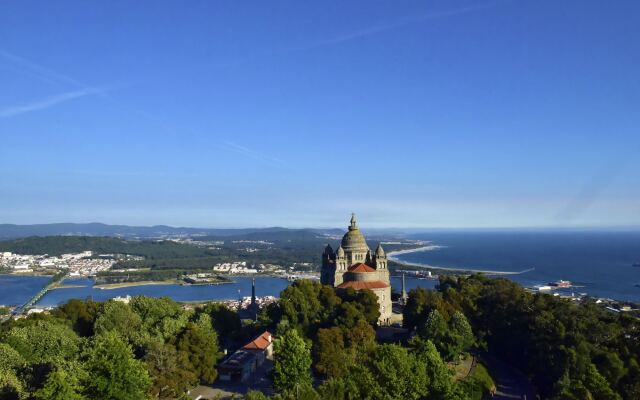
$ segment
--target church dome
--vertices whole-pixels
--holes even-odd
[[[347,233],[343,237],[341,243],[341,247],[348,251],[354,251],[366,253],[369,249],[369,248],[364,237],[357,226],[355,218],[355,215],[352,215],[351,222]]]

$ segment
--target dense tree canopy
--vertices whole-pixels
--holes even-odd
[[[302,337],[301,338],[295,329],[290,329],[275,340],[274,348],[275,358],[273,372],[273,385],[276,390],[281,391],[297,390],[300,386],[311,385],[311,378],[309,372],[311,365],[311,359],[309,347]]]
[[[191,366],[190,370],[194,372],[203,383],[213,383],[217,376],[217,371],[215,367],[220,356],[218,349],[217,335],[211,326],[201,324],[189,323],[178,335],[175,340],[176,349],[185,354]]]
[[[518,285],[506,279],[490,279],[480,276],[445,278],[440,282],[439,291],[443,300],[453,309],[462,311],[469,319],[478,340],[491,352],[511,364],[519,366],[530,376],[544,398],[591,398],[596,399],[637,398],[639,373],[638,364],[640,357],[640,322],[637,318],[608,312],[591,300],[578,305],[571,301],[544,294],[531,294]]]
[[[88,373],[88,379],[86,383],[87,391],[93,398],[116,400],[139,400],[146,399],[151,382],[144,364],[139,360],[135,359],[131,347],[121,338],[117,332],[112,330],[96,336],[92,340],[92,345],[87,349],[85,365]]]
[[[286,353],[303,354],[292,361],[278,349],[279,338],[276,342],[274,386],[280,393],[273,399],[300,398],[334,400],[378,399],[455,399],[456,388],[449,366],[443,362],[434,345],[430,342],[421,346],[407,348],[396,344],[380,345],[376,343],[375,325],[379,316],[379,310],[376,294],[367,290],[356,291],[352,290],[336,291],[332,288],[320,285],[316,282],[298,281],[282,292],[280,304],[272,306],[260,318],[262,324],[278,324],[277,335],[288,338],[292,334],[305,336],[312,345],[312,361],[307,359],[307,346],[301,338],[296,339],[297,349]],[[315,391],[308,386],[311,378],[309,365],[319,377],[326,379]],[[466,340],[470,331],[469,323],[457,316],[455,324],[460,327],[461,334]],[[265,395],[253,393],[246,398],[262,399]],[[283,370],[292,371],[284,379]],[[458,349],[472,344],[468,341]],[[445,321],[443,330],[448,330]]]
[[[82,390],[77,377],[71,375],[62,369],[56,369],[49,374],[43,387],[35,392],[35,398],[38,400],[82,400],[86,398],[79,393]]]
[[[167,298],[134,297],[129,304],[117,301],[98,302],[73,300],[56,309],[50,314],[33,314],[24,319],[10,320],[0,325],[0,398],[73,399],[91,398],[112,399],[141,399],[150,396],[161,398],[177,398],[198,382],[214,382],[216,375],[216,365],[220,355],[214,322],[208,313],[186,310],[179,304]]]
[[[640,399],[640,321],[632,316],[610,313],[591,301],[579,304],[547,295],[531,294],[509,280],[472,277],[442,278],[437,291],[417,289],[410,292],[403,323],[416,336],[408,342],[384,344],[376,343],[377,301],[373,291],[338,290],[309,281],[296,281],[281,293],[281,300],[262,310],[256,323],[243,326],[236,312],[220,304],[210,304],[192,309],[165,298],[134,297],[129,304],[117,301],[99,302],[73,300],[48,314],[37,314],[0,324],[0,399],[109,399],[178,398],[197,382],[211,383],[217,378],[216,366],[221,356],[218,341],[225,342],[225,348],[236,348],[267,328],[276,334],[273,382],[277,399],[349,400],[362,399],[480,399],[493,385],[490,373],[479,364],[472,376],[455,376],[451,366],[464,357],[465,352],[482,349],[527,373],[544,399]],[[264,399],[264,394],[251,393],[247,398]]]

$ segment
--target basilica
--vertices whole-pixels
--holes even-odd
[[[380,311],[379,325],[390,325],[392,313],[391,290],[387,258],[380,243],[373,254],[356,223],[355,215],[352,216],[348,230],[343,237],[340,245],[335,252],[329,244],[325,249],[322,258],[321,284],[330,285],[340,289],[352,288],[356,290],[365,289],[370,289],[377,295]]]

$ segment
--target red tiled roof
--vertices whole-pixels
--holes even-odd
[[[353,288],[357,290],[364,289],[379,289],[389,287],[389,285],[382,281],[378,280],[376,281],[350,281],[344,282],[336,287],[343,289],[349,288]]]
[[[376,272],[376,269],[373,268],[365,264],[361,263],[349,267],[349,271],[352,272],[360,273],[367,272]]]
[[[271,333],[266,331],[255,339],[244,346],[243,345],[243,349],[248,350],[264,350],[271,344],[273,339]],[[271,337],[271,341],[269,340]]]

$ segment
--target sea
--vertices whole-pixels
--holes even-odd
[[[400,261],[430,267],[506,272],[511,274],[502,276],[528,287],[532,287],[562,280],[572,281],[573,287],[561,292],[578,295],[582,293],[595,297],[639,302],[640,295],[640,267],[632,266],[640,262],[640,232],[584,231],[478,231],[459,232],[433,232],[414,235],[414,239],[429,241],[431,245],[427,250],[401,254],[394,257]]]
[[[468,232],[429,232],[411,236],[415,239],[431,243],[425,250],[394,255],[398,261],[421,265],[426,269],[435,267],[441,268],[492,271],[509,273],[501,276],[528,287],[532,287],[560,280],[568,280],[574,284],[572,288],[562,290],[562,294],[588,295],[595,297],[640,302],[640,272],[640,268],[632,266],[640,261],[640,232],[587,232],[549,231],[545,232],[517,231],[486,232],[472,231]],[[159,297],[167,296],[177,301],[206,301],[235,300],[251,295],[251,277],[233,277],[233,283],[206,286],[168,284],[136,286],[113,289],[95,288],[91,279],[65,279],[64,284],[79,287],[60,288],[49,291],[36,305],[43,307],[59,305],[73,298],[101,301],[119,296],[140,295]],[[0,305],[21,305],[48,283],[48,277],[32,276],[0,275]],[[275,277],[257,277],[256,282],[256,295],[261,296],[276,296],[291,283],[286,280]],[[438,280],[422,279],[406,276],[406,290],[417,287],[434,288]],[[400,292],[401,280],[397,275],[391,278],[392,286]]]

